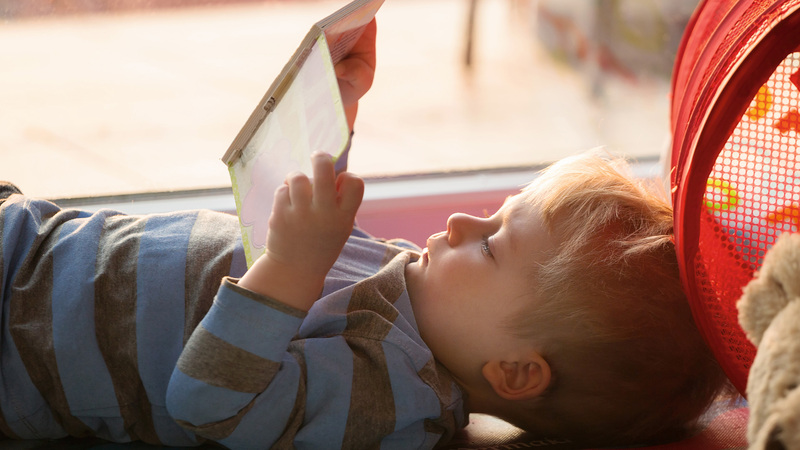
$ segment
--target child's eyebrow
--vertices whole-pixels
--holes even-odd
[[[516,195],[514,194],[510,195],[509,195],[504,199],[502,204],[497,209],[495,212],[499,212],[502,208],[506,206],[506,205],[509,201],[511,199]],[[483,214],[484,218],[488,218],[492,216],[486,208],[483,209]]]
[[[493,252],[498,262],[502,262],[510,251],[515,248],[514,246],[515,234],[511,232],[511,228],[509,224],[511,220],[511,215],[513,209],[505,209],[502,215],[502,224],[500,229],[504,231],[501,238],[494,239],[494,247]],[[508,196],[503,206],[505,207],[508,201],[512,196]]]
[[[511,211],[508,211],[503,218],[503,228],[506,230],[505,235],[505,245],[506,249],[512,249],[516,248],[514,240],[515,242],[516,233],[512,233],[512,229],[509,225],[511,218]]]

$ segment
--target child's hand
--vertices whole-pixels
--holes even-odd
[[[312,158],[314,176],[313,183],[304,175],[299,173],[288,176],[284,185],[277,189],[269,224],[266,253],[261,257],[239,282],[241,286],[303,310],[308,310],[321,292],[325,277],[339,255],[352,229],[357,211],[363,196],[364,184],[362,179],[348,172],[335,175],[332,157],[323,153],[315,153]]]
[[[371,88],[374,78],[376,63],[376,40],[377,26],[374,18],[366,27],[363,33],[350,52],[346,57],[336,64],[335,69],[342,98],[350,129],[352,131],[357,113],[359,99]]]
[[[344,172],[336,177],[331,156],[324,153],[315,153],[312,158],[314,176],[313,183],[303,173],[296,173],[288,176],[284,185],[276,190],[275,201],[269,223],[269,230],[267,240],[267,255],[277,261],[295,267],[302,267],[305,272],[325,276],[337,258],[353,227],[355,215],[362,199],[363,191],[363,181],[354,175]]]

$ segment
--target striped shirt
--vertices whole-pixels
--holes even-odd
[[[92,435],[119,442],[136,440],[165,445],[197,445],[209,439],[233,448],[330,448],[430,448],[466,424],[461,391],[420,338],[405,288],[404,267],[416,255],[396,245],[375,240],[355,230],[326,280],[322,297],[307,314],[238,287],[235,279],[246,270],[236,216],[206,211],[197,211],[133,217],[106,210],[92,214],[75,210],[62,210],[50,202],[13,195],[0,206],[0,231],[2,288],[0,307],[0,432],[11,437],[37,439]]]

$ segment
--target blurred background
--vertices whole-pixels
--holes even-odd
[[[220,158],[312,24],[347,3],[343,0],[0,0],[0,178],[15,182],[29,195],[52,198],[80,197],[224,188],[231,186],[227,170]],[[676,49],[697,0],[387,0],[378,14],[378,69],[372,90],[362,99],[350,163],[350,169],[369,178],[538,166],[598,145],[636,160],[657,160],[668,146],[669,82]]]

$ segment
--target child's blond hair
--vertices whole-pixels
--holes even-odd
[[[511,331],[534,341],[552,368],[552,382],[546,393],[505,418],[530,431],[599,444],[636,444],[661,439],[695,421],[727,384],[725,377],[697,330],[681,284],[674,244],[672,210],[665,198],[620,170],[621,161],[608,161],[595,151],[560,161],[546,170],[526,190],[528,199],[540,209],[544,222],[559,247],[545,265],[532,268],[536,302],[510,320]]]

